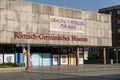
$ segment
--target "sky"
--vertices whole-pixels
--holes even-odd
[[[113,6],[120,5],[120,0],[24,0],[26,1],[40,3],[50,5],[54,5],[55,6],[68,8],[77,9],[81,10],[86,9],[87,11],[98,12],[99,9],[102,8]]]

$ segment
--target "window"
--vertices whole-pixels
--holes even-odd
[[[119,40],[118,38],[117,43],[120,44],[120,39]]]
[[[82,55],[84,49],[82,48],[79,49],[79,50]]]
[[[117,14],[120,14],[120,10],[117,10]]]
[[[109,14],[112,15],[112,12],[110,10]]]
[[[117,24],[120,24],[120,19],[118,19],[117,22]]]
[[[4,52],[3,51],[3,49],[1,45],[0,47],[0,53]]]
[[[15,52],[15,48],[12,46],[5,46],[4,49],[4,53],[14,53]]]
[[[120,33],[120,29],[118,29],[118,33]]]

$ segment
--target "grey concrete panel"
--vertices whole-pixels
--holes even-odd
[[[1,13],[1,18],[2,20],[6,20],[7,18],[7,10],[5,9],[0,9]]]
[[[59,8],[59,16],[64,17],[65,15],[64,16],[65,12],[64,8]]]
[[[12,10],[7,10],[6,14],[7,16],[7,20],[14,20],[14,11]]]
[[[32,13],[32,22],[37,23],[39,22],[39,14],[37,13]]]
[[[14,11],[14,20],[19,21],[21,20],[21,11],[15,10]]]
[[[0,31],[0,37],[1,35],[0,42],[2,43],[6,43],[7,41],[6,37],[7,33],[6,31]]]
[[[51,15],[59,16],[59,8],[57,7],[52,6],[51,9]]]
[[[47,34],[45,33],[49,34],[49,26],[50,28],[49,24],[44,24],[44,33]]]
[[[39,23],[46,23],[44,24],[49,23],[50,23],[49,16],[48,14],[39,14],[39,18],[38,16],[39,20]]]
[[[33,29],[32,24],[31,22],[27,22],[26,29],[27,29],[26,32],[29,33],[33,33]],[[22,26],[21,27],[22,29]]]
[[[6,4],[7,4],[6,0],[0,0],[0,8],[6,8]]]
[[[21,1],[14,0],[16,1],[13,1],[14,6],[13,4],[14,8],[14,10],[23,11],[25,10],[22,10],[22,5],[23,5]]]
[[[21,32],[21,25],[20,21],[14,21],[14,29],[12,30],[19,32]]]
[[[65,8],[60,8],[58,7],[45,5],[32,3],[26,2],[19,0],[7,0],[7,3],[6,0],[0,0],[0,4],[2,4],[0,9],[0,30],[5,32],[2,32],[1,35],[4,35],[9,34],[5,37],[6,36],[2,36],[0,37],[5,39],[9,36],[8,42],[6,41],[8,40],[4,41],[3,42],[10,43],[20,43],[41,44],[45,44],[62,45],[71,45],[96,46],[111,46],[112,43],[111,38],[112,40],[111,21],[111,16],[109,15],[104,14],[94,13],[87,11],[67,9]],[[74,20],[77,19],[81,19],[85,20],[85,33],[71,32],[50,31],[50,15],[58,17],[57,16],[65,18],[70,18]],[[27,33],[31,33],[31,34],[35,33],[38,34],[57,35],[71,36],[74,35],[79,37],[83,37],[87,38],[87,42],[75,41],[70,41],[72,40],[67,41],[57,40],[42,40],[36,39],[38,40],[28,39],[14,39],[14,35],[13,37],[15,31],[18,32]]]
[[[43,33],[41,34],[45,33],[43,34],[49,33],[49,25],[47,24],[38,24],[38,30],[37,28],[38,32],[39,33]]]
[[[32,25],[33,29],[33,33],[37,33],[37,32],[39,25],[38,23],[33,23]]]
[[[101,14],[99,14],[101,13],[97,14],[97,21],[101,21]]]
[[[81,18],[83,19],[87,19],[88,21],[89,17],[89,12],[83,11],[81,11]]]
[[[14,7],[14,0],[7,0],[6,3],[6,8],[8,9],[12,9],[13,11]]]
[[[28,28],[27,30],[27,22],[20,22],[20,27],[21,25],[20,32],[27,32]]]
[[[1,30],[5,31],[6,29],[7,31],[7,20],[1,20]]]
[[[81,18],[81,11],[73,10],[72,14],[73,12],[72,17],[75,18],[79,18],[77,19]]]
[[[7,31],[14,31],[14,21],[12,20],[7,20]]]
[[[12,36],[14,36],[12,32],[11,34],[10,30],[8,33],[7,31],[6,38],[6,43],[11,43],[12,41]]]
[[[20,14],[20,21],[27,21],[27,12],[21,11]]]
[[[28,12],[32,12],[32,3],[20,1],[13,1],[14,5],[14,10],[24,11]]]
[[[39,4],[32,4],[32,12],[34,13],[38,13],[39,11]]]
[[[26,10],[28,12],[32,12],[32,3],[28,2],[26,2],[26,6],[25,4]]]
[[[39,13],[50,14],[51,14],[51,6],[43,5],[39,5]]]
[[[27,22],[31,22],[31,24],[33,19],[32,18],[33,14],[30,12],[28,12],[27,15]]]
[[[106,14],[101,14],[101,21],[108,22],[109,18],[108,20],[108,15]]]
[[[64,9],[64,17],[70,17],[70,19],[73,15],[73,11],[69,9]]]

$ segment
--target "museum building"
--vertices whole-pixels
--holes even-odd
[[[103,63],[106,64],[108,59],[107,54],[107,48],[112,46],[112,42],[111,21],[111,16],[107,14],[95,13],[87,11],[64,8],[36,3],[26,2],[22,0],[0,0],[0,63],[6,63],[10,62],[20,64],[25,63],[26,66],[42,66],[63,65],[75,65],[84,64],[84,60],[88,60],[88,53],[91,52],[90,48],[93,48],[95,51],[93,51],[95,54],[98,52],[98,53],[104,55],[99,59],[103,59]]]

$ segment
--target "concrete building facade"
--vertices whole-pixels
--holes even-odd
[[[2,61],[0,62],[2,63],[6,61],[5,59],[7,55],[5,55],[5,49],[3,49],[3,46],[7,48],[8,50],[7,46],[9,46],[13,45],[14,48],[13,52],[16,57],[15,57],[13,62],[17,62],[17,58],[19,54],[14,53],[15,51],[16,53],[16,47],[27,47],[26,49],[28,54],[28,58],[24,59],[24,61],[27,60],[29,64],[33,65],[34,64],[30,62],[31,53],[31,49],[33,50],[34,56],[34,57],[38,57],[38,55],[40,60],[40,55],[42,55],[42,58],[46,57],[47,55],[52,59],[47,60],[47,59],[41,63],[41,65],[45,62],[50,60],[51,61],[47,64],[53,64],[54,62],[53,61],[55,57],[56,59],[55,61],[59,59],[57,58],[58,54],[53,55],[54,51],[47,52],[45,53],[50,53],[49,55],[47,54],[46,55],[42,54],[37,55],[37,51],[35,54],[34,50],[41,48],[42,50],[47,49],[44,51],[48,50],[48,47],[52,47],[51,51],[52,49],[53,51],[53,47],[63,46],[63,50],[66,46],[67,48],[66,54],[60,55],[59,56],[59,57],[63,56],[63,62],[66,58],[67,59],[65,64],[69,64],[70,62],[69,57],[75,55],[69,55],[68,52],[69,48],[67,47],[75,47],[76,60],[76,64],[79,60],[80,54],[79,56],[80,47],[104,47],[108,47],[112,46],[112,40],[111,33],[112,35],[111,28],[111,16],[107,15],[108,14],[92,13],[92,12],[76,10],[64,8],[53,6],[46,5],[27,2],[20,0],[0,0],[0,43],[1,53],[4,53],[3,55],[1,54],[0,56],[4,57]],[[39,61],[36,58],[32,61]],[[60,58],[60,62],[62,62],[62,58]],[[33,47],[37,49],[33,49],[30,47]],[[9,53],[9,50],[6,53],[7,54]],[[13,49],[13,48],[9,49],[11,50]],[[39,63],[35,63],[35,65],[37,64]],[[24,52],[23,50],[21,53]],[[40,52],[42,52],[41,49]]]

